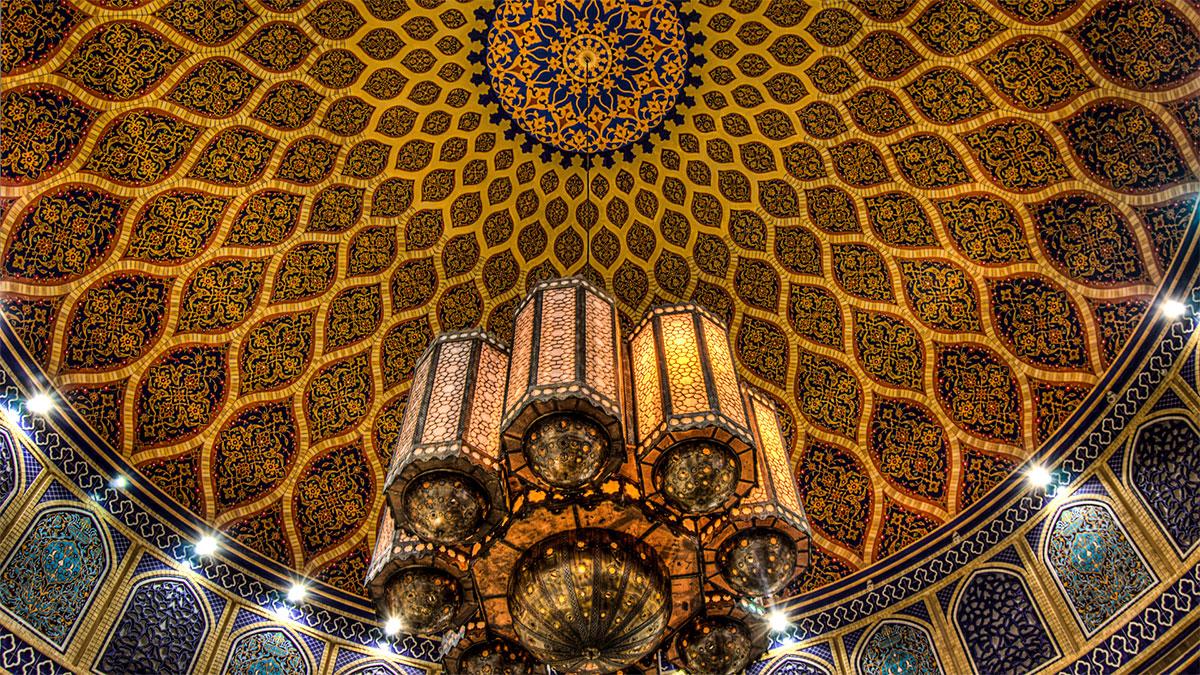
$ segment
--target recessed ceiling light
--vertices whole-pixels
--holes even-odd
[[[14,409],[3,407],[2,410],[4,416],[8,423],[19,428],[21,427],[21,421],[20,414]]]
[[[384,633],[389,636],[394,636],[400,633],[401,629],[401,624],[399,619],[395,618],[390,618],[385,622],[384,629]]]
[[[40,393],[29,398],[26,402],[26,406],[29,411],[40,415],[48,414],[54,407],[54,401],[48,394]]]
[[[1187,312],[1187,305],[1177,300],[1172,299],[1164,301],[1161,305],[1161,311],[1163,315],[1169,318],[1177,318],[1183,315]]]
[[[297,603],[303,601],[307,594],[308,590],[306,586],[302,584],[296,583],[290,587],[287,593],[287,600],[292,603]]]
[[[197,555],[206,556],[210,555],[216,552],[218,545],[216,539],[209,535],[204,535],[195,545],[194,550]]]
[[[792,625],[788,617],[784,612],[777,610],[772,610],[768,616],[768,623],[771,630],[778,633],[785,632]]]
[[[1039,488],[1044,488],[1050,485],[1053,479],[1051,472],[1046,468],[1039,464],[1035,464],[1028,469],[1026,473],[1027,479],[1032,486]]]
[[[293,617],[290,609],[283,605],[281,605],[276,607],[273,611],[275,618],[280,621],[287,622],[291,621]]]
[[[116,475],[111,479],[109,484],[111,488],[119,490],[126,488],[128,485],[128,479],[123,475]]]

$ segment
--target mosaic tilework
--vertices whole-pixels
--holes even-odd
[[[30,158],[4,170],[3,291],[58,304],[53,311],[24,312],[25,341],[116,451],[205,520],[224,528],[293,496],[262,485],[294,485],[318,455],[363,436],[363,470],[378,481],[395,404],[406,390],[405,358],[420,347],[397,348],[402,325],[425,318],[431,331],[478,324],[512,335],[511,306],[533,279],[583,273],[613,291],[626,322],[659,300],[695,299],[731,321],[741,371],[785,403],[797,423],[792,455],[801,473],[810,443],[834,445],[857,461],[870,488],[930,522],[946,522],[1003,476],[1007,459],[968,473],[968,457],[1026,458],[1054,427],[994,425],[974,409],[1035,409],[1031,422],[1062,419],[1078,399],[1036,395],[1038,381],[1086,390],[1102,376],[1136,324],[1178,245],[1187,213],[1174,208],[1195,191],[1195,147],[1175,112],[1194,96],[1197,32],[1194,7],[1159,0],[863,2],[828,8],[788,2],[691,4],[695,83],[677,106],[680,121],[610,166],[567,165],[506,134],[479,103],[479,20],[461,8],[377,2],[311,3],[223,1],[221,13],[197,12],[194,0],[154,0],[135,18],[121,11],[139,3],[13,0],[5,54],[6,102],[63,120],[52,142],[14,127],[6,156]],[[284,473],[246,477],[246,501],[227,513],[213,461],[223,429],[263,401],[266,390],[307,431]],[[945,434],[948,470],[927,472],[923,486],[875,461],[869,428],[887,399],[924,411]],[[845,509],[831,530],[863,533],[861,545],[819,534],[817,543],[835,555],[819,578],[829,579],[874,562],[885,527],[884,499],[878,509]],[[295,565],[321,567],[348,556],[370,537],[368,519],[326,549],[287,516],[281,524]],[[221,395],[212,409],[178,408],[146,371]],[[110,290],[140,288],[123,321],[76,332],[75,320],[95,327]],[[264,328],[285,331],[279,354],[263,354]],[[1145,47],[1165,37],[1176,47],[1167,57]],[[1054,321],[1029,321],[1033,307],[1052,308]],[[970,384],[969,394],[947,396],[948,381]],[[786,358],[765,358],[776,344],[788,344]],[[329,394],[342,384],[354,395],[340,402]],[[1151,157],[1132,171],[1121,159]],[[969,331],[970,348],[947,339]],[[919,353],[926,367],[902,369]],[[1100,230],[1083,243],[1071,232]],[[26,23],[58,32],[19,31]]]

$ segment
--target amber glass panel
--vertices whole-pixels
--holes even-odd
[[[586,372],[587,382],[603,395],[608,397],[614,401],[618,399],[616,376],[617,367],[615,347],[615,321],[612,307],[599,297],[588,293],[585,297],[585,313],[587,325],[586,343],[587,347]]]
[[[395,526],[390,508],[385,506],[382,512],[376,532],[376,540],[372,561],[378,561],[385,558],[389,555],[391,550],[395,532]]]
[[[577,325],[576,316],[576,291],[574,287],[546,290],[542,297],[540,332],[536,382],[540,384],[549,384],[575,381],[575,349]]]
[[[664,353],[667,371],[672,414],[685,414],[710,410],[708,396],[692,313],[662,315],[661,320]]]
[[[636,398],[639,438],[643,439],[662,422],[662,397],[653,328],[648,324],[634,339],[632,345],[632,368]]]
[[[803,513],[801,507],[774,407],[771,403],[755,395],[752,399],[753,411],[757,427],[760,446],[759,450],[765,459],[766,470],[770,472],[769,483],[773,488],[775,501],[784,507],[798,513]],[[759,484],[764,485],[768,484],[766,477],[760,477]]]
[[[515,322],[512,359],[509,373],[507,398],[505,406],[506,410],[511,408],[527,392],[531,350],[532,328],[534,309],[534,303],[529,303],[518,315]]]
[[[457,439],[460,421],[463,411],[465,381],[468,370],[472,343],[468,341],[455,341],[442,344],[436,368],[429,403],[425,413],[425,425],[421,443],[449,442]]]
[[[722,412],[740,424],[746,424],[746,416],[734,367],[727,333],[711,320],[703,317],[702,322],[709,359],[717,392],[718,403]]]
[[[489,344],[482,343],[476,378],[476,382],[471,405],[471,416],[465,440],[474,447],[487,452],[490,456],[499,459],[499,429],[502,409],[507,360],[501,352]]]
[[[423,414],[422,400],[426,387],[431,359],[425,359],[417,369],[412,380],[409,397],[402,420],[401,431],[398,438],[398,448],[394,448],[393,463],[399,461],[415,441],[414,436],[417,422]]]

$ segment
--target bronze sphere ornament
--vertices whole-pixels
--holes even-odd
[[[420,634],[439,632],[450,628],[463,603],[463,590],[458,581],[450,574],[438,567],[408,567],[396,573],[386,582],[382,604],[390,620],[396,621],[402,631]]]
[[[510,586],[509,606],[517,636],[536,657],[560,672],[583,673],[608,673],[637,662],[657,646],[666,630],[671,601],[670,587],[655,550],[630,536],[605,529],[582,529],[551,536],[532,547],[516,562]]]
[[[523,450],[533,473],[551,487],[569,490],[580,488],[594,482],[604,474],[609,441],[606,429],[582,414],[554,413],[537,419],[526,432]]]
[[[662,455],[655,467],[654,474],[655,485],[682,513],[693,514],[710,513],[723,505],[733,496],[739,473],[738,458],[726,445],[707,440],[689,440],[673,446]]]
[[[722,616],[713,617],[699,616],[687,624],[677,636],[676,650],[689,672],[710,675],[730,675],[741,672],[755,655],[755,645],[750,631],[745,624],[738,620]]]
[[[768,528],[754,528],[740,532],[726,541],[719,554],[719,564],[720,570],[732,587],[744,594],[752,596],[770,596],[781,590],[795,575],[795,566],[797,555],[796,545],[790,536],[776,529]]]
[[[384,487],[386,498],[365,583],[390,631],[439,637],[449,672],[477,675],[592,674],[657,672],[661,656],[693,673],[731,674],[742,671],[767,650],[768,621],[763,611],[787,612],[779,595],[809,562],[810,537],[774,401],[738,377],[726,326],[706,309],[690,304],[655,307],[627,333],[622,330],[614,299],[585,279],[544,280],[516,307],[511,348],[478,329],[438,335],[417,362]]]
[[[486,517],[489,506],[483,488],[471,477],[454,472],[435,470],[419,475],[408,484],[402,499],[403,511],[406,521],[413,532],[427,541],[449,545],[466,540],[477,530]]]

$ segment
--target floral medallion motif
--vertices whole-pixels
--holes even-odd
[[[688,78],[688,36],[676,6],[668,0],[500,0],[486,37],[485,68],[493,97],[524,131],[544,144],[572,153],[611,152],[642,140],[670,116]]]
[[[175,46],[158,33],[140,23],[132,22],[114,22],[103,26],[87,36],[59,72],[99,96],[116,100],[128,100],[146,92],[170,72],[178,61],[186,56],[187,52]]]
[[[63,168],[73,158],[97,114],[65,91],[48,86],[5,91],[0,97],[0,182],[12,184],[30,183],[47,178]]]
[[[333,449],[313,460],[307,467],[295,487],[294,507],[304,549],[310,555],[326,549],[344,539],[372,516],[374,482],[359,440]]]
[[[213,472],[218,512],[223,512],[263,496],[281,482],[289,474],[290,464],[298,445],[296,423],[290,402],[286,401],[266,403],[243,410],[227,422],[213,446]]]
[[[180,346],[162,356],[148,368],[144,375],[135,401],[136,423],[135,447],[140,449],[186,440],[206,428],[221,407],[225,397],[228,377],[225,345],[194,345]]]
[[[161,181],[174,171],[179,163],[188,152],[201,129],[172,116],[150,109],[137,109],[123,115],[110,123],[99,139],[82,171],[99,175],[117,183],[133,187],[147,186]]]
[[[142,355],[157,339],[162,329],[173,279],[132,273],[121,273],[104,279],[87,290],[77,303],[69,319],[63,361],[64,370],[83,371],[106,370],[123,366]]]
[[[936,422],[934,415],[923,406],[902,400],[879,397],[876,401],[876,408],[871,419],[869,435],[869,448],[871,457],[887,480],[908,494],[944,505],[946,500],[947,474],[949,470],[950,447],[944,428]]]
[[[10,232],[3,259],[3,277],[35,282],[68,281],[77,278],[103,260],[120,225],[130,200],[84,185],[69,185],[39,197],[26,209]]]
[[[73,29],[89,16],[65,0],[14,0],[5,4],[5,30],[3,48],[0,52],[0,74],[10,76],[37,66],[50,59],[70,36]]]

